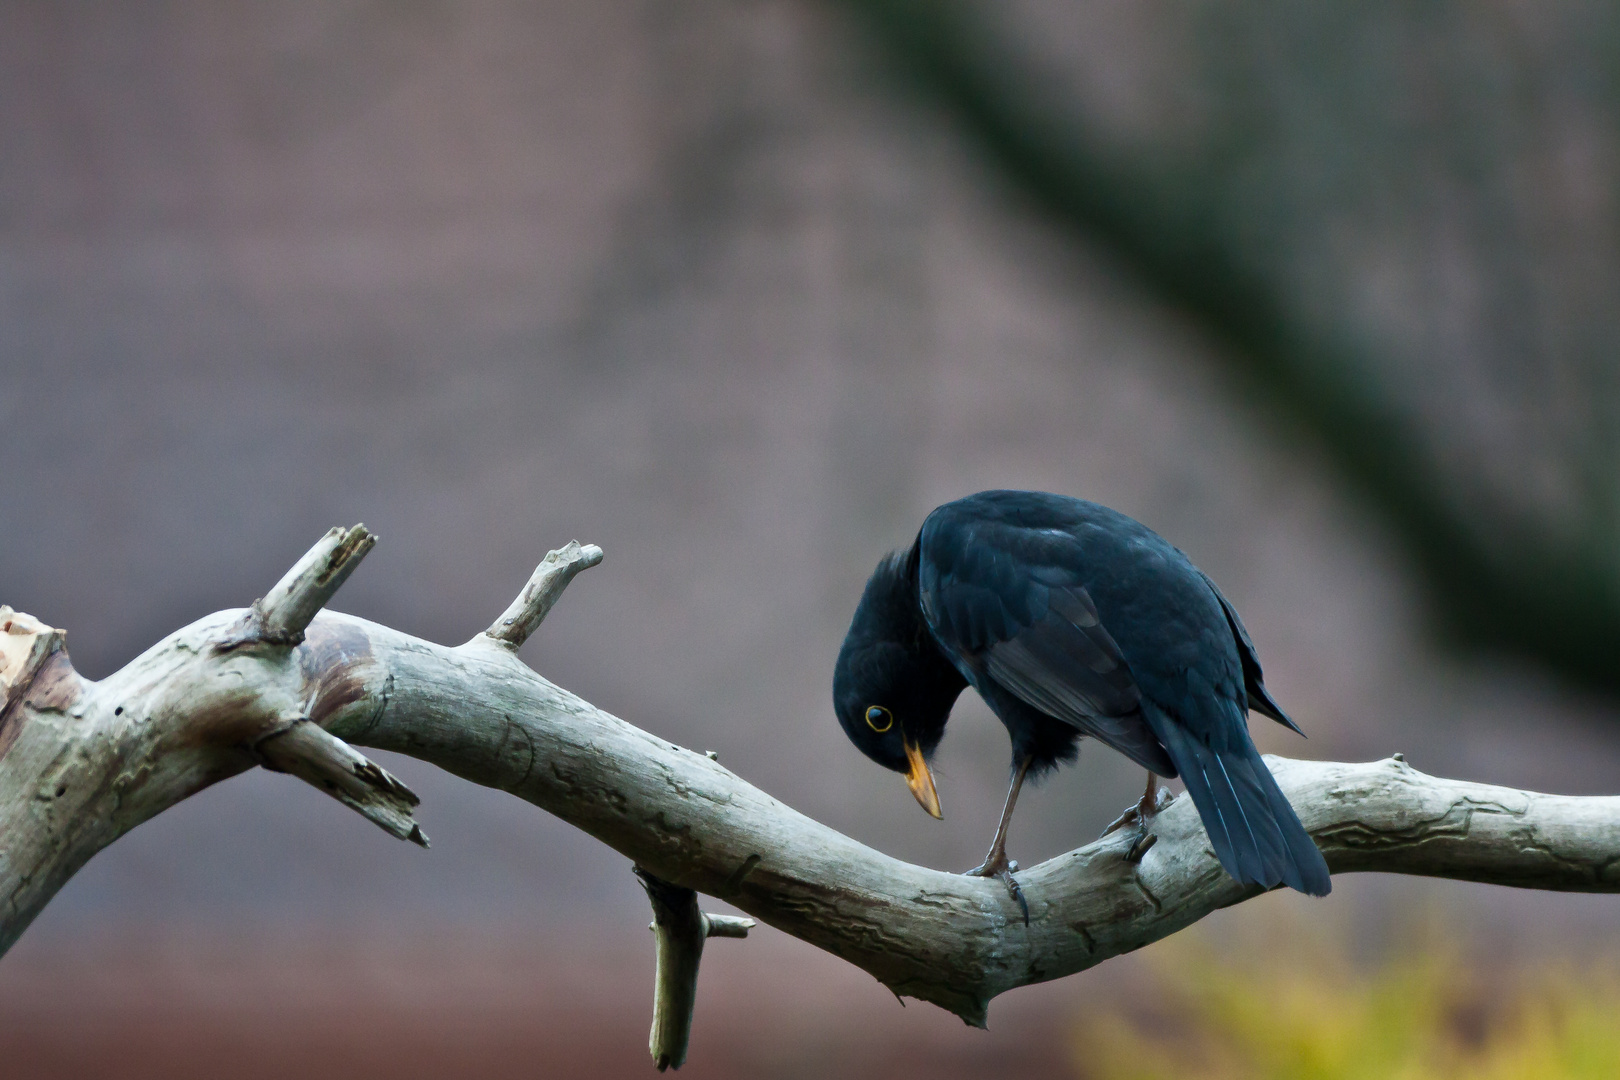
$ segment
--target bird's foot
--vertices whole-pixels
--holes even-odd
[[[1099,839],[1130,825],[1143,825],[1172,802],[1174,797],[1166,788],[1157,787],[1152,804],[1148,805],[1145,799],[1132,804],[1122,814],[1106,827],[1100,835]]]
[[[1152,804],[1148,804],[1145,799],[1134,803],[1104,829],[1099,838],[1105,837],[1127,826],[1134,825],[1145,826],[1148,821],[1172,802],[1174,797],[1166,788],[1158,787],[1155,792]]]
[[[1101,839],[1129,825],[1138,824],[1141,815],[1137,804],[1133,804],[1107,826],[1099,836]]]
[[[996,876],[1010,869],[1016,868],[1016,862],[1007,859],[1004,853],[997,853],[995,857],[988,858],[976,868],[964,872],[964,876],[970,876],[989,877]]]
[[[1132,825],[1136,826],[1138,835],[1125,855],[1126,862],[1138,864],[1157,840],[1157,836],[1149,830],[1153,818],[1173,801],[1174,796],[1163,787],[1155,787],[1150,801],[1147,796],[1132,805],[1104,830],[1099,839]]]
[[[1030,915],[1027,902],[1020,887],[1013,874],[1019,867],[1016,861],[1007,859],[1003,851],[978,867],[966,872],[966,876],[997,877],[1003,882],[1012,898],[1018,903],[1026,926],[1030,925]]]

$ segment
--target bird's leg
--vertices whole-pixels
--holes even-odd
[[[1166,789],[1160,787],[1155,773],[1149,770],[1143,796],[1105,829],[1101,836],[1106,836],[1133,823],[1138,825],[1138,836],[1126,856],[1127,862],[1138,863],[1156,841],[1157,837],[1148,831],[1151,820],[1173,798]]]
[[[1010,868],[1004,849],[1010,822],[1021,787],[1032,761],[1031,757],[1025,756],[1014,773],[996,835],[984,861],[979,867],[966,873],[973,876],[995,876]]]
[[[1026,755],[1017,767],[1012,779],[997,832],[984,862],[978,867],[967,872],[968,876],[1000,877],[1022,910],[1025,924],[1029,924],[1028,906],[1021,889],[1012,875],[1018,864],[1007,859],[1005,848],[1010,822],[1020,789],[1032,762],[1032,756]]]

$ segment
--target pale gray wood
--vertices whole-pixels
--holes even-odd
[[[701,912],[695,891],[663,880],[638,867],[634,871],[646,890],[655,918],[648,928],[655,933],[655,994],[649,1048],[655,1066],[661,1072],[671,1067],[679,1069],[687,1057],[696,998],[696,986],[704,944],[709,937],[744,938],[755,924],[753,920]]]
[[[751,919],[704,912],[705,937],[746,938],[749,932],[756,924],[755,920]]]
[[[1178,797],[1154,821],[1159,840],[1137,865],[1124,859],[1134,837],[1127,829],[1019,873],[1032,918],[1027,926],[1002,883],[903,863],[807,818],[699,753],[644,732],[546,681],[517,658],[511,645],[483,633],[458,648],[434,644],[367,621],[326,611],[312,620],[297,646],[241,637],[246,610],[218,612],[178,631],[100,683],[83,680],[72,668],[57,631],[12,612],[0,714],[0,949],[6,948],[86,859],[135,825],[195,792],[255,764],[253,746],[304,718],[345,742],[407,753],[480,784],[511,792],[589,832],[666,882],[725,899],[753,916],[860,966],[896,992],[937,1004],[982,1025],[990,999],[1010,988],[1067,975],[1161,938],[1252,894],[1219,868],[1191,801]],[[1378,870],[1565,891],[1620,892],[1620,798],[1547,795],[1426,776],[1398,758],[1355,764],[1267,759],[1333,872]]]
[[[502,616],[483,633],[492,639],[504,642],[514,649],[522,645],[543,620],[567,586],[579,572],[599,564],[603,557],[603,550],[595,545],[581,545],[575,540],[548,553],[524,588]]]
[[[311,721],[299,719],[288,727],[263,738],[253,748],[262,767],[294,775],[355,810],[392,835],[428,848],[429,841],[411,815],[421,800],[402,782]]]
[[[269,641],[295,645],[302,640],[304,630],[375,544],[376,538],[362,523],[349,528],[334,527],[304,555],[265,596],[253,605],[258,636]]]

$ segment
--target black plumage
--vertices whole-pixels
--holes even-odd
[[[981,874],[1006,873],[1005,831],[1021,781],[1075,758],[1081,736],[1099,739],[1150,771],[1149,791],[1139,811],[1144,835],[1155,805],[1152,775],[1183,778],[1223,867],[1238,881],[1325,895],[1331,887],[1326,865],[1257,752],[1246,729],[1248,708],[1299,730],[1268,694],[1248,631],[1213,582],[1172,545],[1130,517],[1091,502],[1034,491],[987,491],[939,507],[929,515],[912,547],[885,557],[869,580],[839,656],[833,684],[837,715],[849,738],[874,761],[907,774],[921,803],[938,817],[938,802],[926,763],[942,737],[952,706],[963,688],[972,684],[1010,732],[1015,776],[1000,830]]]

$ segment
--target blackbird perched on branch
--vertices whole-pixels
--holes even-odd
[[[1327,866],[1254,747],[1246,725],[1249,708],[1300,731],[1267,692],[1252,641],[1236,612],[1208,577],[1163,538],[1124,514],[1091,502],[1042,492],[985,491],[939,507],[927,517],[913,546],[883,558],[867,584],[836,663],[833,694],[840,724],[856,746],[874,761],[904,774],[919,803],[937,819],[942,813],[928,761],[940,742],[953,704],[965,686],[972,685],[1010,732],[1014,773],[999,826],[984,863],[970,874],[1001,877],[1023,906],[1005,849],[1009,823],[1022,783],[1076,758],[1081,737],[1095,737],[1149,770],[1147,791],[1108,831],[1135,823],[1140,832],[1127,857],[1138,861],[1154,841],[1150,822],[1161,805],[1156,777],[1182,778],[1222,865],[1237,881],[1325,896],[1331,888]]]

